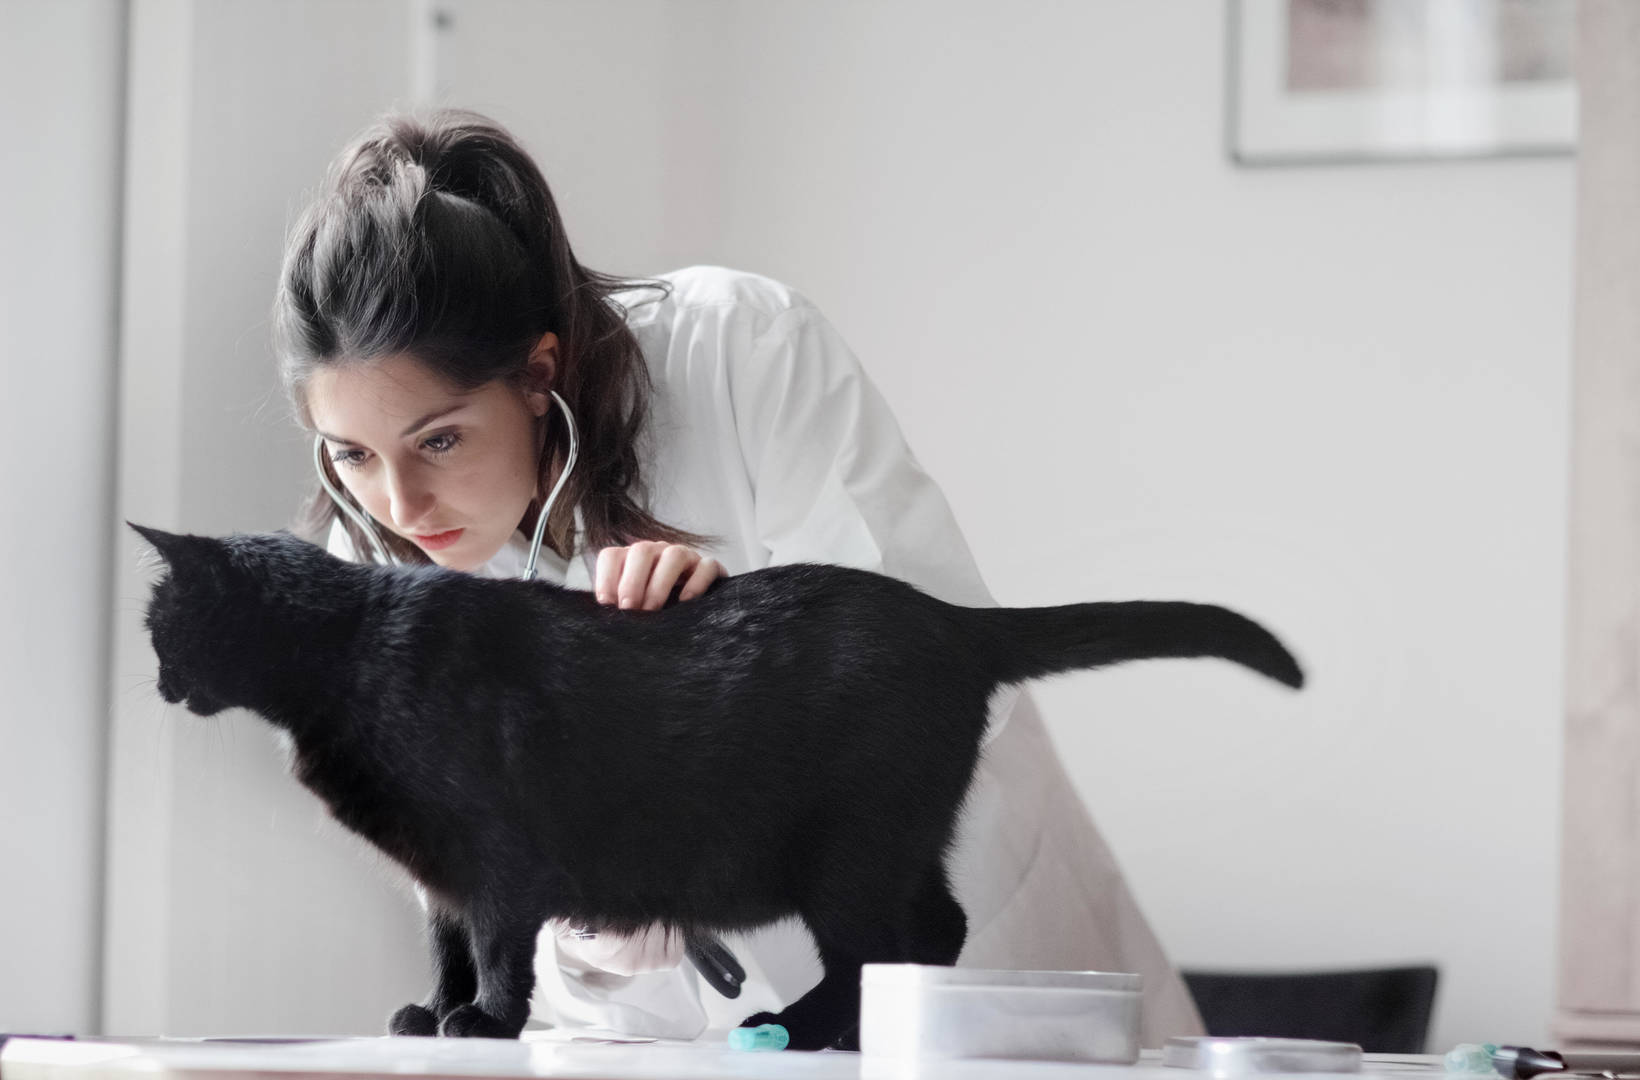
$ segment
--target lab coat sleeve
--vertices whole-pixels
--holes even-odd
[[[605,931],[589,938],[580,938],[568,921],[551,918],[545,926],[553,933],[560,965],[627,976],[668,971],[683,963],[685,947],[682,935],[661,924],[652,924],[631,934],[616,934]]]
[[[851,566],[897,577],[946,602],[978,607],[994,605],[943,493],[916,460],[888,406],[836,329],[814,306],[802,301],[769,319],[741,355],[727,356],[727,379],[743,461],[753,489],[757,531],[770,565],[814,561]],[[992,697],[987,743],[996,736],[1018,697],[1018,687],[1006,687]]]
[[[701,1003],[699,982],[691,965],[678,963],[665,970],[623,974],[603,970],[564,949],[550,922],[538,934],[535,964],[536,984],[531,1007],[531,1017],[557,1027],[596,1028],[630,1035],[693,1040],[707,1028],[708,1017]]]

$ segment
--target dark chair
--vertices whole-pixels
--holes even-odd
[[[1188,971],[1182,972],[1210,1035],[1308,1038],[1357,1043],[1368,1053],[1423,1053],[1437,985],[1437,969],[1431,966],[1380,969],[1292,973],[1231,973]]]

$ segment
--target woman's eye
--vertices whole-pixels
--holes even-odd
[[[422,443],[423,448],[435,454],[449,453],[461,440],[460,435],[455,433],[441,433],[430,437]],[[366,455],[364,451],[356,448],[335,450],[330,458],[333,463],[353,469],[361,468],[364,464]]]
[[[424,442],[423,446],[435,453],[444,453],[454,448],[460,440],[459,436],[453,433],[442,433],[431,437]]]

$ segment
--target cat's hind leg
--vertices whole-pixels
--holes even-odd
[[[853,966],[852,1022],[827,1045],[837,1049],[859,1050],[859,977],[864,962],[889,962],[893,961],[946,966],[954,965],[966,939],[967,921],[965,913],[953,894],[942,862],[936,862],[925,875],[913,900],[906,912],[900,931],[898,956],[874,957]],[[830,971],[833,964],[828,960],[825,968]]]
[[[925,875],[913,902],[904,931],[903,942],[907,963],[950,966],[955,965],[965,943],[967,934],[967,916],[954,895],[942,860],[934,864]]]
[[[760,1012],[742,1021],[742,1027],[754,1027],[764,1024],[778,1024],[785,1028],[789,1037],[788,1048],[800,1050],[818,1050],[835,1046],[842,1049],[857,1049],[861,960],[853,949],[840,950],[821,943],[818,950],[825,973],[819,983],[796,1001],[779,1012]]]
[[[464,923],[458,915],[435,906],[429,906],[428,931],[436,984],[422,1004],[406,1004],[390,1017],[388,1028],[390,1035],[437,1035],[440,1022],[459,1006],[472,1001],[476,994],[477,984],[470,942]]]
[[[898,962],[904,960],[901,929],[907,901],[879,889],[862,888],[859,878],[845,870],[829,873],[825,867],[817,864],[814,879],[825,884],[818,893],[800,906],[800,915],[814,936],[824,973],[819,983],[779,1013],[760,1013],[746,1019],[741,1026],[755,1026],[766,1023],[780,1024],[788,1031],[790,1048],[813,1050],[835,1047],[856,1050],[859,1016],[861,967],[868,962]]]
[[[947,966],[954,965],[966,939],[967,921],[965,913],[952,893],[942,862],[937,862],[925,875],[913,900],[905,912],[899,928],[898,949],[893,952],[854,959],[850,957],[830,957],[822,948],[822,958],[829,976],[834,966],[850,972],[851,991],[847,1000],[849,1018],[846,1025],[826,1045],[834,1049],[859,1050],[859,988],[861,969],[868,962],[903,962]],[[883,912],[893,911],[893,906],[885,900]]]

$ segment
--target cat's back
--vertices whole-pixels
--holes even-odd
[[[573,624],[585,622],[591,615],[589,597],[550,583],[480,578],[440,566],[354,567],[369,576],[358,597],[360,644],[388,659],[402,659],[405,654],[437,659],[436,669],[461,670],[476,678],[482,672],[505,673],[508,664],[533,664],[544,638],[576,634]]]
[[[842,606],[866,607],[876,604],[915,604],[922,607],[921,601],[938,602],[904,581],[878,573],[850,567],[817,563],[799,563],[764,568],[720,580],[707,595],[720,601],[775,608],[801,606],[808,608]]]

